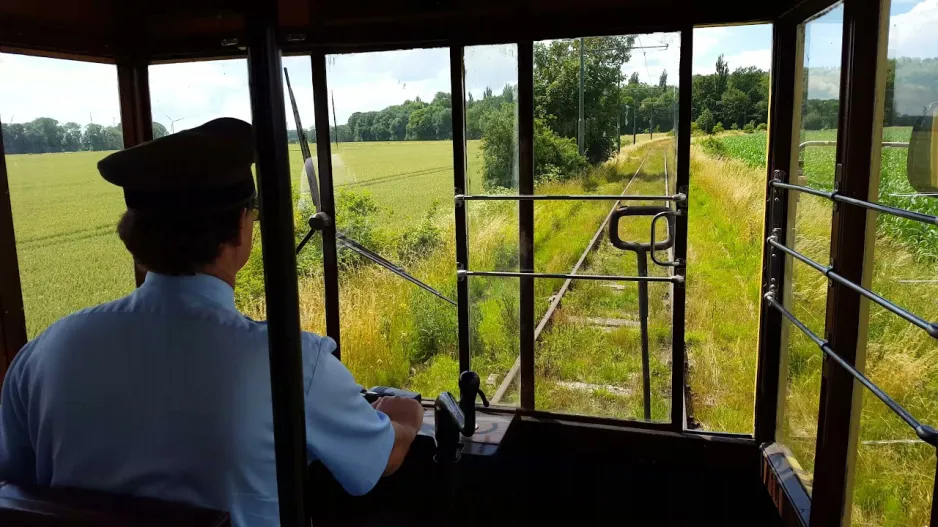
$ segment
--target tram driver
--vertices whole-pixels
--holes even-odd
[[[237,276],[251,254],[253,223],[257,215],[253,175],[254,142],[251,124],[227,117],[109,155],[97,164],[103,179],[123,188],[127,209],[116,230],[137,263],[148,272],[144,284],[124,298],[63,317],[22,348],[8,370],[0,398],[0,480],[46,486],[82,488],[156,498],[229,511],[235,525],[278,525],[278,512],[267,325],[244,317],[235,307],[234,292]],[[347,368],[333,356],[333,340],[304,331],[302,344],[308,460],[320,460],[351,495],[369,492],[381,476],[393,473],[401,464],[423,421],[423,408],[412,399],[386,397],[369,406]]]

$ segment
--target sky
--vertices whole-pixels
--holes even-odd
[[[0,53],[0,119],[4,122],[25,122],[38,117],[51,117],[63,122],[114,124],[120,122],[115,66]],[[330,56],[327,62],[329,88],[338,122],[345,123],[352,112],[377,110],[417,97],[428,101],[439,91],[450,92],[448,49],[440,48]],[[251,120],[246,60],[231,60],[150,66],[152,119],[178,131],[224,115]],[[714,73],[716,58],[723,53],[731,70],[749,65],[768,70],[771,62],[771,25],[695,28],[693,66],[694,74]],[[892,0],[888,56],[919,57],[938,57],[938,0]],[[468,47],[466,51],[466,89],[478,98],[487,86],[498,93],[504,85],[517,83],[517,53],[514,45]],[[622,67],[624,79],[636,71],[642,81],[656,83],[663,69],[669,72],[669,84],[677,84],[680,47],[679,33],[656,33],[637,36],[631,60]],[[806,65],[813,68],[838,68],[841,50],[842,8],[838,8],[807,24]],[[308,57],[283,57],[283,65],[289,70],[303,124],[307,129],[313,125],[311,74]],[[809,98],[835,98],[839,92],[836,69],[827,75],[814,75],[809,80]],[[291,111],[287,105],[288,128],[294,128]]]

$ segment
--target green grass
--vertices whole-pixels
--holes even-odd
[[[453,198],[453,153],[451,141],[396,141],[392,142],[360,142],[332,144],[334,182],[337,189],[355,189],[369,192],[381,208],[381,222],[397,228],[422,219],[434,203],[450,203]],[[480,141],[467,141],[468,177],[471,189],[481,190],[481,171],[482,165]],[[301,152],[298,144],[292,144],[289,149],[295,184],[299,184],[302,171]],[[337,210],[337,214],[342,214],[343,210]]]
[[[10,155],[6,157],[17,247],[17,254],[23,293],[28,336],[31,338],[57,319],[81,308],[115,299],[131,291],[134,286],[133,263],[116,234],[116,224],[125,209],[121,190],[103,180],[97,172],[96,163],[108,152],[79,152],[41,155]]]
[[[719,135],[716,147],[697,140],[691,167],[686,329],[693,413],[705,430],[751,433],[752,426],[761,268],[765,133]],[[105,153],[7,156],[20,267],[30,337],[71,311],[121,296],[133,287],[132,262],[113,231],[123,207],[121,191],[100,180],[94,165]],[[340,275],[343,359],[361,383],[405,386],[431,396],[443,389],[454,390],[457,373],[455,309],[373,265],[347,267]],[[638,419],[641,407],[638,329],[627,327],[605,332],[582,322],[583,317],[628,318],[637,313],[635,284],[618,291],[594,282],[578,282],[565,299],[558,316],[536,348],[537,402],[540,409]],[[397,256],[403,226],[426,217],[437,200],[441,208],[430,216],[441,240],[423,257],[407,262],[407,270],[455,298],[451,142],[405,142],[340,144],[336,174],[338,188],[367,189],[381,209],[374,223],[391,256]],[[869,394],[864,396],[853,518],[862,525],[920,525],[927,522],[935,453],[919,444],[882,444],[875,441],[911,438],[909,429]],[[874,306],[870,316],[867,373],[889,393],[926,423],[938,423],[938,347],[929,336]],[[927,319],[938,319],[932,284],[904,283],[899,279],[936,279],[934,233],[910,222],[879,217],[873,289]],[[472,359],[490,396],[518,356],[518,280],[514,278],[470,278]],[[781,435],[809,476],[812,471],[821,357],[816,347],[792,327],[786,355],[788,378]],[[609,209],[607,202],[537,202],[535,209],[535,266],[539,272],[568,272]],[[517,204],[505,202],[468,204],[472,269],[518,270]],[[650,285],[653,419],[668,419],[670,377],[669,285]],[[670,142],[657,140],[623,147],[623,156],[572,181],[540,185],[537,193],[619,193],[646,153]],[[815,197],[799,197],[794,247],[822,263],[828,260],[831,205]],[[793,311],[816,332],[823,333],[827,283],[814,270],[795,264],[792,275]],[[885,150],[880,199],[929,213],[932,201],[890,195],[911,192],[905,181],[903,150]],[[305,329],[324,332],[322,277],[315,265],[300,281],[302,323]],[[828,189],[833,179],[833,148],[812,148],[805,151],[803,183]],[[582,272],[633,274],[635,254],[619,252],[604,242]],[[650,155],[631,193],[660,192],[664,156]],[[238,304],[252,316],[264,318],[262,289],[241,287]],[[539,319],[562,280],[536,281],[536,311]],[[478,185],[481,166],[478,142],[469,142],[469,173],[474,185]],[[623,221],[629,237],[648,236],[648,223]],[[903,140],[909,129],[888,129],[888,140]],[[291,147],[295,181],[299,181],[299,150]],[[834,131],[810,132],[805,139],[832,139]],[[517,401],[517,382],[506,401]]]
[[[852,521],[855,525],[917,526],[927,524],[935,469],[933,448],[914,440],[914,433],[876,398],[864,390],[853,498]],[[874,305],[870,307],[865,367],[868,376],[914,415],[927,424],[938,422],[938,345],[934,339],[895,316]],[[934,230],[881,214],[877,221],[871,289],[929,321],[938,318],[938,310],[933,301],[935,283],[906,282],[902,280],[936,280]],[[813,469],[822,357],[816,347],[795,328],[791,328],[786,357],[788,380],[780,435],[804,471],[809,486]],[[763,194],[764,164],[756,161],[764,154],[764,134],[719,136],[720,146],[701,146],[724,159],[712,159],[691,175],[694,183],[747,179],[753,183],[747,202],[760,203]],[[808,196],[798,196],[794,248],[825,264],[829,253],[831,207],[827,201]],[[823,335],[827,285],[822,275],[795,262],[792,275],[793,311],[815,332]],[[935,206],[928,198],[910,198],[891,194],[912,192],[905,178],[905,150],[884,149],[880,178],[879,200],[888,204],[934,214]],[[830,188],[833,176],[834,148],[808,148],[803,157],[803,183],[818,188]],[[692,367],[691,382],[706,382],[696,393],[720,393],[701,371]],[[884,140],[903,141],[908,139],[909,128],[887,128]],[[834,140],[836,131],[808,132],[805,140]],[[726,204],[730,189],[712,191],[706,201]],[[758,214],[731,214],[735,223],[758,223]],[[737,395],[750,392],[738,381],[725,384]],[[758,268],[749,264],[750,285],[758,287]],[[712,420],[709,425],[717,430],[731,423]],[[723,360],[720,369],[729,370],[735,360]],[[733,408],[724,399],[713,407]],[[755,336],[750,336],[746,347],[755,346]],[[727,168],[736,170],[736,176],[727,178]],[[705,409],[698,404],[697,415],[705,415]],[[693,224],[691,218],[691,237],[695,242]]]

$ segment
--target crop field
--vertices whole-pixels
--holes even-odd
[[[337,189],[352,189],[369,192],[379,207],[382,221],[396,227],[421,219],[435,202],[451,203],[453,193],[452,141],[395,141],[391,142],[359,142],[332,144],[334,181]],[[468,171],[467,175],[471,188],[481,189],[481,159],[480,140],[467,143]],[[298,143],[289,146],[291,163],[297,184],[302,173],[302,157]],[[316,145],[311,145],[314,154]]]
[[[765,146],[765,133],[696,138],[691,161],[686,337],[692,413],[703,430],[752,433],[760,288]],[[133,288],[132,264],[113,229],[124,207],[120,190],[101,180],[94,165],[106,152],[7,156],[18,253],[30,338],[58,318],[80,308],[117,298]],[[340,215],[356,219],[352,227],[371,238],[382,253],[446,295],[455,298],[451,141],[429,141],[332,145],[337,189],[355,193],[359,201],[340,201]],[[431,395],[454,387],[457,374],[455,309],[378,267],[351,262],[340,269],[343,360],[362,384],[405,386]],[[590,281],[573,287],[536,351],[538,408],[636,419],[641,413],[639,348],[634,326],[605,331],[582,323],[587,317],[632,319],[637,316],[635,285],[619,289]],[[934,453],[877,400],[864,393],[853,515],[855,525],[921,525],[927,523],[934,464]],[[871,307],[866,370],[873,380],[926,423],[938,423],[938,347],[926,334],[876,307]],[[930,230],[904,220],[878,218],[872,289],[927,319],[938,320],[936,261],[938,242]],[[489,394],[499,385],[518,355],[518,290],[516,278],[471,278],[472,361]],[[540,272],[568,272],[609,210],[607,202],[538,202],[535,208],[535,269]],[[791,327],[787,364],[789,377],[781,432],[811,482],[821,360],[817,347]],[[671,137],[663,136],[623,147],[621,155],[577,178],[538,185],[537,193],[618,193],[642,165],[633,193],[661,192],[664,156],[671,147]],[[480,270],[517,270],[517,206],[507,202],[469,204],[470,267]],[[653,419],[667,419],[670,379],[669,286],[651,285]],[[794,248],[823,263],[828,261],[831,207],[828,202],[805,195],[798,200]],[[816,332],[823,333],[827,283],[814,270],[795,264],[792,279],[794,312]],[[903,150],[884,150],[880,192],[882,202],[930,213],[938,210],[929,198],[909,197]],[[302,323],[307,330],[324,331],[322,280],[312,242],[300,281]],[[833,178],[834,148],[806,148],[802,183],[828,189]],[[588,259],[584,273],[634,274],[636,255],[615,250],[605,243]],[[262,289],[240,286],[237,304],[251,316],[265,318]],[[536,316],[540,318],[561,281],[540,279],[536,284]],[[481,191],[480,143],[470,141],[468,151],[471,191]],[[295,144],[290,149],[295,185],[300,184],[300,153]],[[834,140],[834,131],[808,132],[806,140]],[[635,223],[625,227],[631,236],[647,236],[647,225]],[[908,128],[887,130],[888,140],[907,140]],[[246,274],[259,274],[259,252]],[[503,402],[517,402],[517,383]]]
[[[914,433],[875,397],[862,389],[863,397],[852,520],[855,525],[921,525],[927,523],[935,468],[932,449],[916,439]],[[938,345],[923,332],[877,306],[871,304],[866,350],[866,375],[926,424],[938,421]],[[879,214],[875,241],[872,290],[928,320],[938,319],[938,308],[932,300],[938,281],[935,264],[934,228]],[[791,328],[788,349],[788,382],[782,430],[783,442],[791,448],[807,475],[808,485],[813,467],[822,353],[795,328]],[[705,183],[704,173],[718,168],[724,180],[755,181],[745,201],[756,203],[763,193],[765,135],[730,135],[698,141],[712,161],[692,172],[692,182]],[[831,205],[825,200],[803,195],[798,197],[794,247],[818,262],[826,263],[829,256]],[[938,210],[932,198],[908,196],[914,192],[906,180],[904,149],[883,149],[878,201],[931,214]],[[792,275],[793,311],[815,332],[823,335],[827,282],[819,273],[795,262]],[[803,154],[803,184],[818,188],[832,187],[835,149],[828,147],[808,147]],[[750,256],[736,260],[749,263],[748,277],[758,276],[758,243],[742,251]],[[885,141],[908,141],[909,128],[888,128],[883,136]],[[803,140],[835,140],[837,131],[808,132]],[[708,375],[692,366],[691,383],[703,381]],[[746,220],[754,224],[758,220],[754,210]],[[688,295],[688,310],[692,313],[694,300]],[[758,278],[749,278],[750,286],[758,287]],[[696,239],[691,219],[691,244]],[[702,415],[702,404],[695,407],[698,416]],[[695,348],[689,337],[688,347]]]

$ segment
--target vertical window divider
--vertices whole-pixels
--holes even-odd
[[[0,345],[2,349],[0,355],[0,387],[7,368],[20,348],[27,342],[27,334],[24,307],[17,255],[6,159],[2,141],[0,141],[0,271],[0,322]]]
[[[841,82],[841,108],[838,130],[837,169],[834,184],[840,194],[863,200],[869,200],[872,170],[880,165],[871,156],[878,156],[881,131],[874,139],[872,131],[878,130],[882,120],[882,99],[877,96],[878,78],[884,75],[886,44],[885,31],[889,12],[883,13],[885,0],[872,2],[845,0]],[[843,525],[849,522],[851,494],[860,412],[860,395],[855,378],[825,355],[822,367],[812,505],[810,525]],[[873,248],[867,229],[875,225],[875,217],[861,207],[834,207],[832,218],[830,255],[835,272],[850,281],[865,287],[869,285],[871,256]],[[862,372],[866,345],[865,329],[860,328],[868,315],[868,301],[849,288],[835,283],[829,289],[824,337],[844,360]]]
[[[466,173],[467,169],[466,140],[465,68],[464,64],[465,48],[461,45],[451,45],[450,50],[450,61],[453,141],[454,195],[463,195],[469,193]],[[458,356],[460,372],[471,370],[469,277],[460,275],[457,279]],[[468,230],[468,203],[463,200],[454,200],[456,264],[457,271],[469,271]]]
[[[117,62],[117,70],[122,132],[124,148],[128,148],[153,140],[152,117],[147,61],[136,58],[127,58]],[[135,282],[137,287],[143,284],[147,272],[134,262],[134,268]]]
[[[326,66],[326,58],[323,49],[316,49],[310,54],[311,62],[316,134],[316,146],[318,162],[321,209],[330,219],[321,231],[322,239],[325,313],[326,317],[326,333],[336,344],[335,356],[341,359],[340,322],[339,311],[340,307],[337,245],[336,238],[336,213],[332,164],[331,159],[331,147]]]
[[[519,195],[534,195],[534,153],[533,149],[534,119],[534,76],[533,40],[526,40],[518,43],[518,114],[519,140]],[[520,299],[520,319],[519,323],[521,408],[527,410],[535,410],[535,311],[534,277],[519,277]],[[519,211],[519,265],[522,273],[534,272],[534,200],[520,200],[518,205]]]
[[[677,145],[677,168],[676,191],[689,197],[690,150],[693,67],[693,26],[689,25],[681,29],[679,73],[679,115]],[[685,342],[686,282],[672,284],[673,301],[672,306],[672,362],[671,389],[671,426],[678,431],[683,431],[686,423],[685,390]],[[688,221],[687,198],[678,204],[679,211],[682,207],[684,212],[676,217],[675,228],[674,261],[685,262],[674,269],[674,274],[686,276]]]
[[[765,212],[763,240],[775,234],[783,245],[788,238],[790,218],[788,212],[789,193],[771,186],[773,180],[791,182],[791,167],[797,166],[797,159],[792,162],[792,151],[797,155],[797,149],[793,147],[794,132],[800,128],[794,123],[800,120],[800,111],[795,115],[795,98],[797,79],[801,70],[800,58],[803,54],[803,39],[799,39],[798,22],[778,21],[773,26],[773,55],[771,76],[770,109],[767,145],[768,154],[766,179]],[[784,400],[780,392],[787,378],[787,362],[784,358],[787,335],[782,315],[763,300],[760,307],[756,396],[754,424],[755,440],[761,444],[776,441],[778,419]],[[765,243],[762,255],[762,295],[783,290],[789,293],[780,295],[783,300],[790,297],[790,284],[787,280],[786,257]]]

